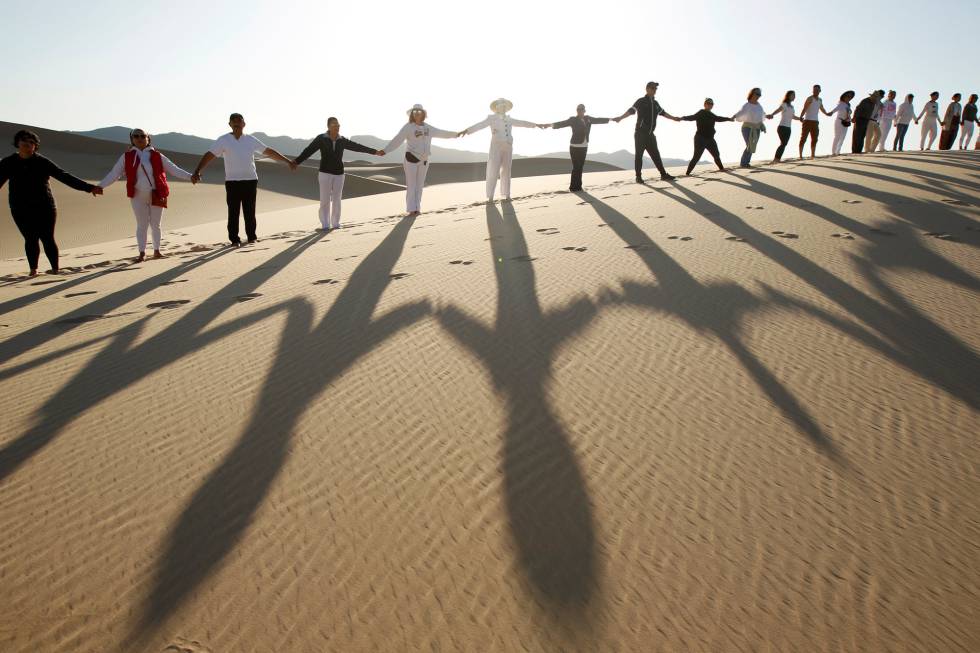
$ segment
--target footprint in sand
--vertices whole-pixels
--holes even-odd
[[[949,198],[945,198],[941,200],[941,201],[948,204],[959,205],[967,205],[967,203],[963,201],[956,199]]]
[[[363,235],[373,233],[379,233],[379,230],[371,230],[367,231],[357,232],[352,233],[353,236]]]
[[[764,207],[762,206],[747,206],[744,208],[748,209],[753,210],[763,210]]]
[[[610,199],[619,197],[619,195],[612,195],[610,196],[604,196],[599,199]]]
[[[854,236],[847,232],[842,233],[835,233],[831,234],[831,237],[843,239],[848,240],[854,240]]]
[[[531,262],[537,259],[528,255],[521,255],[519,256],[512,257],[508,260],[526,262]]]
[[[545,208],[549,208],[546,206],[547,205],[543,206],[530,207],[528,210],[535,210]]]
[[[604,223],[596,225],[596,226],[601,228],[602,227],[607,227],[608,225]]]
[[[188,640],[181,637],[176,637],[174,642],[163,649],[162,653],[213,653],[212,649],[196,640]]]
[[[535,230],[542,235],[554,235],[560,233],[557,228],[542,228]]]
[[[240,303],[243,302],[250,301],[263,295],[260,293],[249,293],[241,295],[235,297],[236,301]]]
[[[777,234],[776,235],[781,238],[791,239],[795,239],[799,238],[798,234],[786,232],[781,232]]]
[[[79,292],[69,293],[64,296],[65,298],[69,298],[93,294],[97,294],[97,291],[81,291]]]
[[[730,241],[737,242],[745,242],[747,241],[743,238],[734,235],[730,235],[726,237],[725,238],[725,239]]]
[[[353,258],[356,258],[360,255],[350,255],[352,256],[341,257],[333,259],[336,261],[340,261]]]
[[[861,200],[849,199],[845,200],[843,200],[844,203],[853,204],[858,204],[862,203]]]
[[[581,247],[569,246],[567,247],[563,247],[562,249],[566,251],[570,251],[583,252],[587,251],[587,247]]]
[[[160,283],[159,285],[164,286],[171,285],[179,283],[183,283],[189,281],[186,279],[181,279],[177,280],[174,280]]]
[[[65,279],[52,279],[54,280],[49,280],[37,281],[29,285],[36,286],[47,285],[55,283],[59,283],[65,281]]]
[[[875,234],[887,236],[892,236],[897,235],[893,232],[877,228],[870,228],[869,231]]]
[[[579,202],[575,205],[581,206],[585,205],[588,203],[583,201],[584,202]]]
[[[471,220],[476,219],[473,217],[465,217],[463,218],[453,219],[454,222]]]
[[[170,300],[148,304],[146,308],[155,309],[168,309],[177,307],[191,302],[190,300],[184,299],[180,299],[178,300]]]
[[[470,265],[474,262],[471,260],[467,261],[461,260],[454,260],[449,262],[450,265]]]
[[[330,279],[323,279],[319,280],[313,281],[313,285],[331,285],[338,284],[340,280]]]
[[[638,251],[646,251],[652,249],[651,245],[645,244],[633,244],[623,247],[626,249],[630,249]],[[670,238],[676,238],[675,236]]]
[[[401,272],[399,273],[394,273],[389,275],[389,278],[393,280],[398,280],[406,277],[411,275],[408,273]]]
[[[251,253],[259,251],[264,251],[270,249],[265,247],[259,248],[253,248],[249,247],[245,248],[239,249],[237,253],[240,254]]]
[[[956,242],[958,239],[950,234],[946,233],[938,232],[927,232],[922,235],[932,237],[937,239]]]
[[[672,235],[674,236],[669,236],[668,239],[685,241],[689,241],[693,239],[693,237],[687,236],[680,236]]]
[[[656,216],[642,216],[642,219],[662,219],[666,217],[667,216],[662,215],[658,215]]]
[[[428,246],[430,246],[434,243],[424,243],[420,244],[412,245],[411,248],[416,248]]]

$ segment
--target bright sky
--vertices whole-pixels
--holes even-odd
[[[0,8],[6,30],[0,45],[0,119],[56,129],[82,130],[111,125],[140,126],[152,132],[178,131],[213,138],[227,130],[227,113],[243,112],[250,130],[306,138],[324,130],[328,115],[340,117],[343,133],[392,137],[405,121],[405,110],[418,101],[427,107],[431,125],[458,131],[487,116],[489,101],[502,95],[515,103],[511,116],[538,122],[563,120],[583,101],[592,116],[620,115],[641,94],[648,79],[660,82],[658,99],[667,111],[679,116],[699,110],[706,94],[716,99],[716,114],[732,115],[743,103],[749,87],[760,85],[767,112],[777,107],[786,89],[798,91],[797,110],[814,82],[823,84],[825,102],[832,105],[844,90],[855,89],[859,99],[875,87],[915,93],[917,112],[931,90],[941,91],[941,111],[952,93],[980,91],[974,47],[980,2],[946,0],[924,15],[922,2],[899,0],[795,2],[671,2],[620,0],[610,3],[539,0],[463,3],[456,1],[331,1],[169,0],[163,2],[48,0],[5,0]],[[569,131],[517,130],[514,151],[529,155],[567,149]],[[665,121],[656,129],[664,157],[690,157],[693,124]],[[593,128],[592,151],[632,149],[632,118],[620,124]],[[736,161],[743,145],[734,125],[719,125],[719,142],[725,161]],[[487,151],[486,132],[440,145]],[[770,156],[776,142],[774,120],[760,147],[760,157]],[[828,152],[832,135],[831,119],[823,118],[819,152]],[[909,133],[918,144],[916,127]]]

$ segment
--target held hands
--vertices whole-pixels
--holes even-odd
[[[457,132],[456,137],[457,138],[468,135],[468,134],[467,130],[462,130],[464,131]]]
[[[374,154],[376,156],[384,156],[384,151],[382,150],[376,150]]]
[[[194,186],[195,185],[201,180],[201,176],[200,173],[196,172],[191,176],[191,182]]]
[[[295,171],[299,166],[299,165],[296,161],[292,160],[293,161],[288,161],[287,163],[291,171]]]
[[[546,129],[550,127],[552,125],[548,124],[540,123],[541,124],[536,124],[536,127],[540,129]]]
[[[95,185],[91,191],[90,191],[93,196],[102,196],[104,191],[102,187]]]
[[[613,122],[619,123],[622,119],[621,117],[617,117],[612,119]]]

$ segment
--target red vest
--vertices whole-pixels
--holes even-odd
[[[150,157],[151,169],[146,171],[153,181],[156,191],[155,195],[163,199],[169,196],[169,189],[160,153],[154,149],[151,149]],[[127,195],[130,199],[135,196],[135,190],[138,177],[145,174],[140,163],[139,150],[131,149],[125,153],[125,168],[127,183]]]

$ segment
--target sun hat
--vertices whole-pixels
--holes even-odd
[[[499,98],[490,103],[490,107],[491,111],[497,113],[497,108],[501,106],[503,107],[502,113],[506,113],[510,111],[513,107],[513,103],[508,100],[504,98]]]
[[[407,111],[407,115],[411,115],[413,112],[418,111],[426,112],[422,104],[415,104],[412,108]]]

